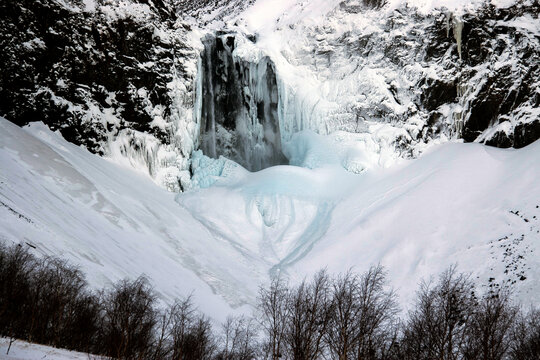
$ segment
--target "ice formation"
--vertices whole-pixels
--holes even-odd
[[[237,39],[235,34],[218,34],[217,36],[207,35],[203,41],[204,45],[199,76],[203,79],[197,84],[203,88],[197,92],[202,98],[196,102],[201,105],[197,112],[196,116],[200,125],[200,147],[206,155],[216,158],[221,155],[228,157],[250,170],[256,171],[269,166],[284,163],[284,158],[281,148],[281,139],[278,114],[278,91],[274,66],[271,60],[266,56],[256,61],[248,61],[236,56],[234,52]]]
[[[464,24],[462,20],[458,17],[453,16],[453,32],[457,45],[458,53],[460,61],[462,60],[462,32]]]

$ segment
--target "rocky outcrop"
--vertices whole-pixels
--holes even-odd
[[[434,86],[428,82],[423,85],[424,93],[421,104],[429,111],[435,111],[440,106],[457,101],[461,107],[454,116],[463,124],[454,130],[466,141],[479,141],[498,147],[523,147],[540,138],[540,114],[538,110],[540,105],[540,35],[538,27],[540,6],[536,1],[530,4],[520,3],[508,8],[497,8],[492,5],[486,5],[478,11],[458,17],[451,14],[441,13],[430,28],[428,45],[424,61],[438,63],[451,73],[447,82],[436,81]],[[447,51],[457,37],[461,40],[461,57],[455,44],[453,52]],[[458,22],[461,26],[459,37],[456,33]]]
[[[52,130],[59,130],[68,141],[86,146],[89,150],[101,154],[111,152],[110,145],[119,135],[124,135],[123,144],[127,142],[134,152],[141,151],[152,152],[147,140],[150,135],[153,148],[160,144],[180,148],[177,137],[179,117],[190,117],[193,106],[193,79],[195,75],[198,52],[190,46],[186,38],[187,26],[177,21],[174,9],[160,0],[125,3],[103,0],[99,1],[91,8],[79,1],[66,2],[42,0],[3,1],[0,7],[0,41],[2,48],[0,55],[0,67],[3,73],[0,83],[0,114],[20,126],[32,121],[44,121]],[[155,159],[143,159],[150,173],[155,172]],[[121,145],[120,150],[127,158],[131,155]],[[174,159],[168,159],[172,166],[178,165]],[[190,156],[191,148],[184,155]],[[151,154],[142,156],[148,158]]]
[[[219,32],[197,41],[186,18],[203,26],[207,21],[229,21],[252,3],[238,0],[203,1],[135,0],[116,1],[112,0],[20,0],[0,3],[0,115],[19,125],[41,120],[73,143],[83,145],[95,153],[124,157],[136,167],[145,167],[156,181],[173,191],[179,191],[189,180],[190,157],[199,147],[210,156],[224,155],[253,170],[284,162],[280,141],[305,128],[326,134],[340,129],[349,132],[379,132],[372,147],[380,153],[383,146],[404,156],[417,154],[415,147],[442,136],[455,137],[501,147],[522,147],[540,138],[540,31],[538,27],[539,2],[521,2],[507,9],[486,5],[474,13],[452,14],[444,9],[422,14],[413,8],[401,8],[385,13],[384,1],[352,0],[344,1],[327,15],[324,23],[290,24],[284,28],[296,37],[279,60],[262,55],[249,60],[234,53],[239,41],[253,41],[250,45],[258,51],[255,39],[231,32]],[[280,73],[280,64],[287,63],[289,77]],[[300,76],[289,76],[297,68]]]

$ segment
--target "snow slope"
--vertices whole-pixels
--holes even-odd
[[[169,301],[175,297],[188,295],[193,292],[200,309],[215,318],[222,319],[231,311],[230,304],[239,306],[244,298],[239,292],[244,279],[236,275],[250,272],[241,264],[234,265],[235,250],[225,244],[218,244],[202,226],[174,202],[174,194],[158,187],[150,179],[127,167],[123,168],[70,143],[40,124],[34,124],[24,130],[0,117],[0,239],[33,246],[38,254],[61,256],[80,266],[93,286],[105,286],[124,277],[135,278],[142,274],[147,275],[164,300]],[[236,276],[227,276],[233,270]],[[213,289],[218,292],[220,296],[215,295]]]
[[[9,345],[9,339],[5,338],[0,338],[0,359],[5,360],[37,360],[42,359],[65,360],[87,360],[91,359],[98,360],[102,358],[97,356],[84,353],[66,350],[30,343],[23,341],[17,340],[12,344],[8,354],[7,353]]]
[[[374,167],[357,175],[345,170],[344,161],[355,162],[355,142],[337,137],[331,142],[328,137],[303,132],[286,147],[289,158],[300,166],[276,166],[254,173],[249,173],[239,167],[230,169],[209,188],[180,194],[177,200],[217,237],[237,244],[254,258],[262,257],[271,265],[270,274],[283,272],[295,281],[326,266],[332,273],[345,271],[351,267],[361,272],[374,264],[380,263],[385,266],[405,305],[409,303],[421,279],[440,272],[456,262],[462,271],[471,272],[480,285],[511,284],[522,302],[528,303],[540,298],[540,221],[540,194],[539,175],[540,141],[522,150],[500,150],[477,144],[448,143],[434,147],[418,160],[410,160],[388,169]]]
[[[420,159],[404,161],[391,168],[375,166],[358,174],[346,170],[344,164],[362,163],[362,143],[346,137],[325,137],[308,132],[299,133],[285,146],[287,155],[297,166],[278,166],[251,173],[229,161],[207,159],[195,173],[207,187],[175,195],[158,187],[150,178],[101,158],[65,141],[40,123],[22,129],[0,118],[0,239],[34,246],[37,254],[60,255],[81,266],[93,286],[103,286],[124,277],[148,276],[165,301],[193,292],[200,309],[219,321],[232,311],[245,312],[254,301],[258,286],[279,272],[296,281],[325,266],[332,272],[343,271],[353,266],[359,271],[379,262],[386,267],[404,305],[408,303],[421,278],[437,273],[452,263],[458,263],[461,270],[472,272],[479,284],[512,283],[524,303],[537,302],[540,297],[540,185],[540,141],[520,150],[501,150],[477,144],[449,143],[432,147]]]

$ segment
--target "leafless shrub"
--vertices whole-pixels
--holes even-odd
[[[157,332],[154,338],[154,344],[151,358],[158,360],[167,359],[180,360],[189,359],[198,360],[211,359],[215,351],[216,346],[215,339],[209,319],[197,312],[193,305],[192,298],[188,297],[177,301],[160,315],[157,328]]]
[[[66,262],[55,258],[37,258],[21,246],[0,244],[0,335],[122,359],[169,360],[253,360],[258,358],[312,360],[321,359],[404,360],[527,360],[540,359],[540,310],[532,309],[525,314],[512,304],[510,293],[503,291],[491,292],[478,299],[473,285],[466,275],[459,274],[454,266],[442,273],[437,281],[423,282],[417,294],[416,304],[400,326],[394,292],[387,289],[385,273],[381,266],[373,267],[360,276],[351,271],[331,279],[323,270],[310,281],[304,281],[292,289],[281,279],[274,279],[268,288],[260,288],[257,312],[258,327],[252,317],[230,318],[223,324],[221,338],[217,341],[210,320],[196,311],[191,297],[178,301],[161,312],[157,312],[153,291],[145,278],[120,281],[111,289],[100,292],[98,296],[91,293],[81,272]]]
[[[377,359],[386,357],[395,342],[397,334],[395,326],[396,322],[397,306],[394,292],[385,289],[386,282],[384,269],[380,266],[370,268],[368,272],[360,276],[351,271],[335,279],[333,285],[333,300],[332,315],[326,338],[327,343],[332,357],[338,359]]]
[[[82,294],[87,284],[80,270],[70,265],[65,261],[53,258],[46,258],[38,260],[32,281],[32,289],[30,297],[31,307],[30,341],[36,341],[55,346],[70,347],[70,323],[76,319],[77,301]]]
[[[35,262],[34,258],[28,251],[19,245],[6,246],[0,242],[0,336],[25,338],[29,335],[27,327],[29,319],[24,315],[28,313],[29,308],[28,299],[31,288],[31,280]]]
[[[510,345],[510,335],[518,310],[516,307],[511,304],[509,293],[505,291],[489,292],[476,304],[467,324],[465,334],[465,338],[462,357],[466,359],[491,360],[499,360],[504,358]]]
[[[220,350],[215,360],[249,360],[256,359],[259,352],[257,338],[257,327],[254,319],[242,316],[238,317],[228,317],[222,327]]]
[[[103,313],[103,322],[100,340],[105,355],[117,359],[142,359],[147,357],[152,343],[153,330],[156,323],[156,312],[153,308],[155,297],[147,281],[143,276],[134,281],[123,280],[118,283],[109,291],[104,294],[102,303]]]
[[[289,316],[287,302],[289,291],[284,281],[280,278],[275,278],[271,283],[268,289],[261,287],[259,292],[258,311],[258,317],[265,336],[265,340],[263,344],[263,350],[265,357],[274,360],[279,360],[283,355],[287,317]]]
[[[287,311],[287,319],[285,329],[285,341],[287,358],[298,360],[314,360],[322,357],[324,349],[324,343],[323,339],[330,321],[331,312],[330,310],[332,301],[329,276],[324,271],[320,271],[311,282],[303,281],[299,286],[288,292]]]
[[[437,284],[422,282],[418,295],[415,309],[410,314],[404,332],[404,337],[402,345],[404,349],[404,359],[432,359],[451,360],[459,358],[460,351],[464,345],[466,340],[465,333],[470,317],[474,310],[475,298],[473,284],[466,275],[457,274],[455,266],[442,273]]]
[[[511,334],[511,343],[509,351],[509,359],[514,360],[535,360],[540,359],[540,309],[534,308],[525,313],[521,312],[518,316],[517,320]]]

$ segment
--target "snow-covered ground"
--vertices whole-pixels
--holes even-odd
[[[514,283],[518,298],[525,303],[537,303],[540,296],[540,185],[540,141],[520,150],[501,150],[477,144],[449,143],[433,146],[417,160],[404,160],[390,168],[374,165],[358,174],[350,164],[365,164],[362,142],[345,133],[326,137],[307,132],[298,133],[285,147],[285,152],[294,165],[278,166],[251,173],[229,161],[201,159],[195,173],[207,187],[176,195],[159,188],[150,178],[101,158],[65,141],[42,125],[35,124],[22,129],[0,118],[0,239],[34,247],[36,253],[61,256],[81,266],[93,286],[103,286],[122,278],[146,274],[165,301],[193,292],[199,309],[219,321],[232,311],[245,312],[254,301],[259,285],[279,272],[296,281],[325,266],[332,272],[344,271],[353,266],[360,273],[377,262],[385,266],[404,306],[408,304],[420,280],[457,262],[461,270],[471,272],[479,285],[488,285],[490,281]]]
[[[23,341],[17,340],[12,343],[10,349],[9,346],[10,340],[6,338],[0,338],[0,359],[4,360],[37,360],[41,359],[62,360],[99,360],[101,357],[90,355],[86,353],[71,351],[30,343]]]
[[[234,258],[235,251],[226,245],[218,246],[206,228],[202,226],[174,201],[175,195],[155,185],[150,178],[128,167],[123,168],[70,143],[40,124],[35,124],[24,130],[1,118],[0,133],[0,239],[33,246],[38,254],[61,256],[81,266],[93,286],[105,286],[125,277],[135,278],[142,274],[147,275],[165,300],[188,295],[193,291],[201,311],[222,320],[231,309],[229,304],[239,305],[240,297],[231,293],[230,286],[237,292],[242,285],[233,286],[229,279],[242,280],[226,274],[230,271],[247,272],[245,268],[226,261]],[[211,287],[226,284],[224,289],[216,289],[217,297]]]

